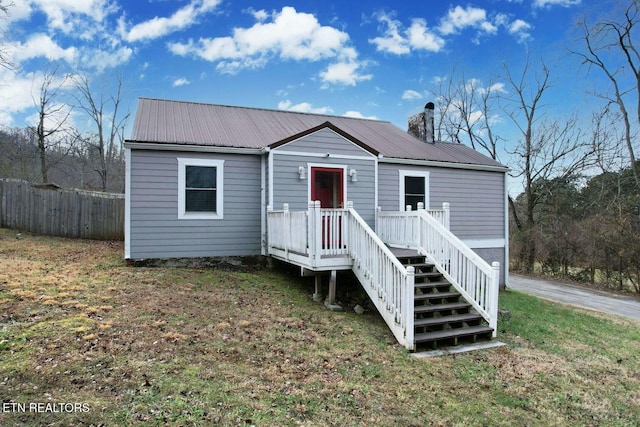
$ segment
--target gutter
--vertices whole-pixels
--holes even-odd
[[[379,156],[378,161],[379,163],[398,164],[406,165],[425,166],[444,168],[458,169],[473,170],[486,171],[507,173],[512,170],[505,166],[487,165],[463,163],[457,163],[438,161],[424,160],[410,159],[394,158]]]
[[[124,147],[129,149],[144,150],[171,151],[187,152],[214,153],[237,154],[241,154],[260,155],[264,154],[265,150],[261,148],[228,147],[226,147],[179,144],[161,144],[145,142],[129,141],[125,141]]]

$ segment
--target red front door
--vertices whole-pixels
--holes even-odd
[[[311,167],[311,200],[315,201],[317,200],[321,202],[321,208],[340,208],[344,206],[343,175],[343,169],[318,167]]]
[[[344,207],[343,169],[318,167],[311,167],[311,199],[314,201],[320,201],[321,208],[340,208]],[[342,243],[342,217],[334,218],[334,222],[327,213],[327,217],[323,216],[322,225],[322,245],[324,249],[341,247]]]

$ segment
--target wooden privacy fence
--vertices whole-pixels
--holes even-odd
[[[54,186],[35,186],[25,181],[12,179],[0,179],[0,227],[17,229],[45,235],[104,240],[124,240],[124,195],[120,194],[61,189]]]

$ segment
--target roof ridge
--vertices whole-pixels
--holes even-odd
[[[373,122],[387,123],[391,123],[390,121],[378,119],[374,119],[363,117],[354,117],[332,114],[325,114],[306,112],[302,112],[260,107],[249,107],[245,106],[231,105],[212,103],[192,101],[176,100],[151,97],[140,97],[137,99],[142,100],[161,101],[165,102],[189,104],[218,107],[233,108],[248,110],[254,110],[281,113],[286,113],[302,115],[307,115],[317,117],[330,117],[343,119],[358,120]]]

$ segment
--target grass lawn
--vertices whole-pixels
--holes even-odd
[[[125,266],[122,243],[85,241],[27,235],[0,228],[0,426],[84,425],[267,426],[369,426],[482,425],[493,426],[640,425],[640,323],[567,308],[512,291],[502,292],[499,305],[512,313],[500,321],[498,337],[509,346],[453,356],[417,360],[399,346],[378,314],[335,313],[312,301],[313,280],[275,271],[240,273],[191,268],[146,268]]]

